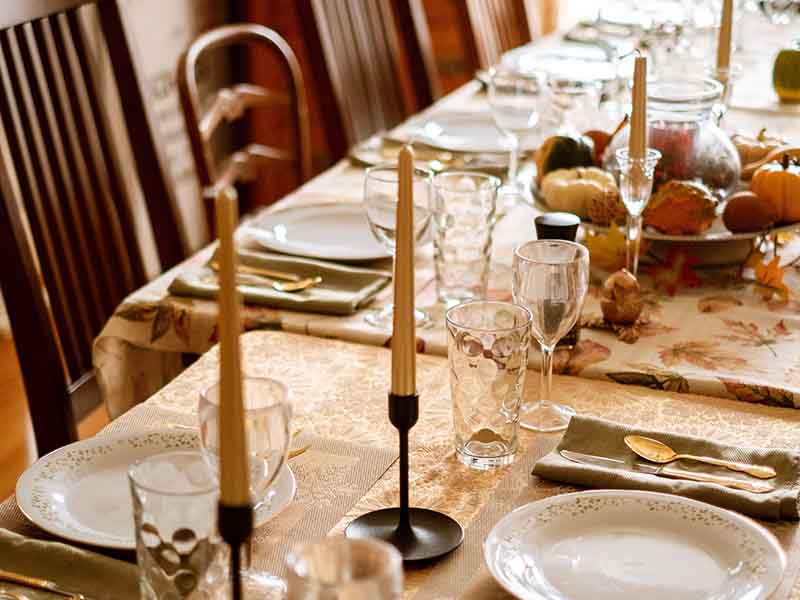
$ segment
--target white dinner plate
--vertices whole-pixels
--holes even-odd
[[[165,430],[144,433],[94,437],[74,443],[51,452],[29,467],[18,480],[16,488],[16,500],[21,510],[30,521],[50,533],[71,541],[116,549],[135,549],[132,500],[127,475],[129,466],[137,460],[166,451],[198,448],[197,432]],[[263,524],[291,502],[296,492],[296,481],[290,469],[286,465],[272,486],[273,496],[256,514],[256,524]]]
[[[331,203],[291,207],[267,213],[249,226],[248,231],[256,241],[267,249],[299,256],[337,261],[356,262],[382,259],[390,256],[385,249],[374,237],[371,231],[364,207],[360,204],[341,204]]]
[[[675,495],[641,491],[601,490],[572,493],[552,497],[520,507],[500,520],[489,534],[484,545],[485,560],[495,579],[508,591],[523,599],[538,600],[758,600],[767,598],[778,585],[786,565],[786,557],[774,536],[753,521],[736,513]]]
[[[509,139],[498,129],[491,115],[487,113],[442,113],[431,116],[424,120],[403,127],[405,136],[440,149],[458,152],[487,152],[504,153],[510,151]]]

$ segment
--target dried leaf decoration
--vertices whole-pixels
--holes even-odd
[[[700,277],[694,272],[693,268],[700,260],[696,257],[691,255],[680,247],[673,246],[668,251],[663,261],[651,266],[648,273],[652,278],[657,289],[665,289],[670,296],[674,296],[681,287],[699,287],[702,283]]]
[[[725,379],[720,379],[730,394],[738,400],[754,403],[758,403],[776,406],[792,408],[798,408],[795,398],[795,394],[790,391],[770,386],[751,384]]]
[[[776,255],[769,263],[759,262],[754,266],[756,283],[755,284],[755,291],[766,301],[772,300],[773,296],[777,296],[782,302],[788,301],[790,293],[788,286],[783,281],[785,275],[786,269],[780,267],[780,257]]]
[[[587,233],[584,243],[589,250],[592,265],[610,272],[614,272],[626,266],[626,237],[620,228],[612,225],[606,233]],[[649,248],[645,240],[641,240],[639,256],[645,255]]]
[[[605,374],[608,378],[618,383],[628,385],[639,385],[653,389],[685,393],[690,391],[689,383],[687,379],[678,372],[662,370],[647,364],[631,364],[632,367],[640,369],[640,371],[631,371],[609,372]]]

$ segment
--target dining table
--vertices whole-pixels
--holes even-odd
[[[775,251],[787,292],[779,294],[759,284],[749,269],[709,266],[665,280],[672,264],[643,265],[645,320],[633,340],[599,324],[602,269],[593,268],[593,281],[584,307],[579,344],[556,354],[553,400],[573,406],[579,415],[599,418],[635,428],[652,429],[744,447],[795,449],[800,447],[800,362],[797,352],[800,324],[799,239],[787,233],[756,259],[768,264]],[[399,467],[396,431],[386,416],[391,367],[391,331],[373,327],[364,320],[364,310],[391,302],[391,285],[379,292],[371,306],[348,315],[329,315],[248,304],[242,307],[241,368],[248,376],[277,378],[289,388],[293,409],[292,429],[301,432],[298,444],[309,448],[288,461],[298,484],[291,504],[255,531],[254,566],[285,577],[287,554],[296,543],[341,534],[352,520],[366,512],[397,505]],[[521,505],[581,489],[531,474],[535,463],[558,445],[561,434],[520,430],[520,449],[513,464],[485,471],[469,469],[459,461],[454,445],[444,308],[437,300],[432,248],[421,247],[416,255],[416,304],[427,311],[433,323],[417,330],[417,381],[421,417],[410,433],[410,504],[447,513],[463,526],[464,544],[442,560],[404,569],[406,599],[510,598],[491,575],[484,561],[484,541],[500,519]],[[161,435],[198,427],[199,394],[220,377],[216,301],[170,293],[175,277],[208,266],[217,248],[211,244],[125,299],[94,342],[94,364],[112,421],[98,435],[99,439],[135,434]],[[335,204],[361,205],[365,165],[348,157],[274,205],[244,219],[236,238],[242,247],[258,248],[252,233],[262,219],[286,208]],[[543,208],[524,202],[500,214],[496,222],[488,298],[510,301],[511,262],[515,245],[535,237],[533,220]],[[725,118],[725,128],[755,134],[763,127],[789,136],[800,112],[775,103],[768,88],[756,99],[749,84],[738,105],[735,94]],[[392,131],[397,139],[444,114],[467,114],[483,119],[489,114],[484,86],[473,80]],[[757,521],[776,537],[788,560],[784,574],[771,599],[800,599],[800,538],[797,521]],[[0,504],[0,527],[34,539],[59,540],[24,517],[13,497]],[[524,382],[523,399],[535,402],[539,393],[538,355],[534,354]],[[134,554],[88,547],[132,563]],[[391,270],[386,258],[369,266]]]
[[[800,404],[800,364],[793,350],[800,334],[800,270],[800,240],[788,231],[778,238],[781,272],[788,294],[771,293],[758,285],[751,272],[717,266],[685,270],[678,264],[681,256],[642,268],[646,322],[633,342],[601,327],[592,327],[600,313],[600,288],[607,273],[593,265],[613,264],[615,254],[624,256],[624,247],[596,245],[592,255],[593,279],[583,312],[584,327],[578,346],[555,354],[554,372],[601,380],[798,408]],[[170,286],[179,275],[207,266],[216,250],[214,242],[124,299],[94,342],[93,361],[110,417],[115,418],[165,385],[185,367],[188,355],[201,355],[217,342],[217,305],[215,300],[171,294]],[[364,321],[365,311],[391,302],[392,286],[386,286],[369,306],[349,315],[335,315],[248,304],[243,309],[243,329],[269,329],[385,347],[392,337],[389,328],[378,328]],[[238,233],[241,247],[260,248],[251,234],[265,218],[295,207],[313,208],[333,204],[362,207],[365,165],[345,158],[277,203],[245,218]],[[741,81],[741,109],[735,93],[725,120],[725,129],[755,135],[763,128],[784,136],[797,136],[795,124],[800,115],[796,106],[779,104],[764,83],[763,59],[747,69],[757,79]],[[534,218],[544,210],[540,204],[521,203],[497,216],[487,297],[503,301],[511,298],[511,265],[515,245],[535,238]],[[432,243],[418,249],[416,269],[416,304],[431,316],[431,325],[417,330],[419,353],[446,356],[445,307],[437,299]],[[390,131],[390,138],[407,138],[441,116],[467,115],[477,119],[490,120],[486,91],[480,81],[472,81]],[[391,271],[391,261],[383,260],[369,265]],[[538,354],[532,354],[530,367],[539,368]],[[754,88],[761,90],[761,104],[753,98]],[[773,257],[769,252],[762,262],[767,265]]]

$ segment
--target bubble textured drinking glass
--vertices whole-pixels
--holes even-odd
[[[385,164],[367,169],[364,184],[364,204],[371,230],[374,236],[390,253],[394,258],[396,243],[396,214],[399,191],[399,176],[397,166],[393,164]],[[413,173],[414,223],[415,240],[418,246],[428,243],[432,237],[431,199],[432,193],[432,172],[415,166]],[[390,304],[380,309],[367,311],[364,318],[369,324],[382,329],[391,329],[393,322],[393,306]],[[418,327],[429,325],[429,316],[424,312],[415,308],[415,319]]]
[[[288,600],[401,600],[403,593],[403,572],[401,555],[392,545],[377,539],[330,538],[303,544],[292,550],[287,558],[288,574]]]
[[[637,275],[642,229],[642,215],[650,199],[652,193],[655,168],[662,155],[658,150],[647,148],[643,159],[630,159],[628,148],[622,148],[616,151],[616,157],[619,170],[619,184],[620,196],[627,211],[626,256],[627,269],[635,276]]]
[[[445,315],[448,338],[448,356],[456,449],[459,460],[467,466],[478,469],[487,469],[509,464],[513,461],[518,448],[518,425],[531,331],[531,312],[525,307],[504,302],[488,301],[472,301],[450,308]]]
[[[504,214],[521,200],[530,200],[531,192],[518,177],[518,170],[521,140],[522,136],[533,131],[539,122],[545,103],[549,97],[546,73],[533,71],[524,73],[506,68],[495,68],[490,70],[489,91],[489,106],[496,125],[508,137],[510,144],[509,168],[505,185],[498,192],[498,212]]]
[[[520,423],[522,427],[541,432],[552,432],[564,430],[575,411],[570,407],[551,402],[553,353],[557,343],[577,322],[588,288],[589,266],[589,252],[584,246],[572,242],[556,240],[538,240],[525,243],[517,247],[514,252],[512,287],[514,301],[530,310],[532,317],[531,327],[532,335],[539,343],[542,356],[541,372],[542,376],[538,403],[524,403],[521,408]]]
[[[434,247],[434,259],[438,300],[449,307],[464,301],[484,298],[487,290],[495,219],[496,194],[501,182],[497,177],[480,173],[459,171],[451,171],[435,175],[433,182],[433,214],[435,222]]]
[[[271,499],[269,489],[285,463],[290,441],[291,406],[287,387],[279,381],[266,378],[244,377],[242,383],[242,399],[244,407],[245,430],[250,465],[250,481],[251,501],[256,509]],[[200,439],[204,455],[215,477],[218,473],[220,384],[214,384],[201,393],[199,408]],[[252,538],[246,545],[242,581],[246,596],[261,598],[282,598],[286,585],[278,577],[253,569],[251,564]]]
[[[228,550],[217,532],[218,485],[201,452],[181,450],[162,453],[138,461],[129,468],[128,476],[133,500],[137,562],[139,569],[140,597],[144,600],[158,600],[166,598],[193,600],[222,600],[228,597]]]

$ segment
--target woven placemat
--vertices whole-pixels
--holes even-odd
[[[253,560],[254,566],[276,575],[284,575],[286,554],[297,543],[324,537],[391,466],[398,457],[397,449],[360,445],[314,436],[301,435],[295,442],[299,446],[310,444],[309,450],[289,462],[297,480],[297,493],[295,499],[282,512],[256,531]],[[49,540],[57,538],[40,529],[25,518],[12,496],[0,505],[0,527],[32,538]],[[97,548],[90,548],[103,554],[135,561],[134,552],[120,552]]]

